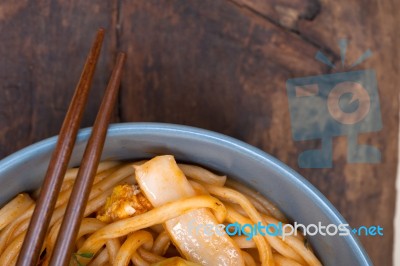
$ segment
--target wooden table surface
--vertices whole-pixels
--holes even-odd
[[[6,0],[0,2],[0,159],[30,144],[56,134],[59,129],[97,27],[106,27],[107,34],[98,66],[88,107],[84,117],[83,127],[92,125],[118,49],[126,51],[128,56],[118,107],[115,113],[114,122],[139,121],[153,121],[183,124],[214,130],[248,142],[271,154],[301,173],[331,201],[352,226],[367,225],[380,225],[384,227],[384,237],[360,238],[376,265],[392,265],[393,223],[395,200],[395,180],[397,159],[399,106],[398,94],[400,83],[399,17],[400,2],[396,0],[377,1],[343,0],[332,1],[324,0],[226,0],[186,1],[182,0],[150,1],[51,1]],[[289,108],[286,90],[286,79],[331,73],[331,69],[313,58],[319,49],[336,63],[341,62],[337,43],[339,38],[347,38],[349,42],[347,57],[351,63],[369,48],[375,54],[356,69],[372,68],[376,71],[380,97],[383,129],[379,132],[361,134],[359,141],[376,146],[382,153],[382,162],[377,164],[349,164],[346,160],[347,141],[345,136],[333,139],[333,168],[319,169],[298,168],[297,157],[301,152],[319,145],[319,140],[296,142],[292,140]]]

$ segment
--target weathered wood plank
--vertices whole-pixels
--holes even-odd
[[[75,1],[46,1],[39,3],[6,0],[0,3],[0,81],[0,158],[36,141],[57,133],[59,129],[92,39],[97,27],[104,26],[108,33],[96,74],[91,98],[82,126],[91,125],[108,78],[116,50],[120,48],[129,52],[120,99],[119,114],[122,121],[157,121],[192,125],[228,134],[254,145],[275,156],[301,173],[326,195],[353,226],[378,224],[385,227],[384,237],[366,238],[361,239],[372,259],[378,265],[391,265],[396,164],[397,160],[399,63],[400,59],[398,47],[400,35],[396,30],[400,20],[396,13],[400,6],[398,1],[371,1],[367,4],[360,1],[272,0],[185,1],[181,0],[159,1]],[[315,53],[321,48],[335,63],[340,60],[337,42],[339,38],[349,38],[348,62],[352,62],[368,48],[375,54],[357,69],[371,68],[376,70],[380,95],[383,130],[377,133],[365,133],[360,136],[359,142],[375,145],[382,153],[382,162],[376,165],[360,164],[348,164],[346,159],[347,139],[343,137],[334,138],[334,167],[330,169],[300,169],[296,162],[300,152],[320,145],[319,141],[293,142],[291,135],[289,108],[285,84],[287,79],[329,73],[330,69],[314,59]]]
[[[158,121],[185,124],[209,129],[233,136],[257,146],[280,159],[301,173],[326,195],[353,226],[379,224],[385,228],[385,237],[361,240],[374,262],[384,265],[391,264],[396,165],[397,159],[398,99],[396,86],[400,85],[396,71],[399,61],[396,43],[389,40],[394,34],[396,17],[386,6],[377,12],[373,2],[361,11],[358,1],[338,3],[325,1],[266,1],[246,0],[224,1],[175,1],[162,2],[156,1],[137,2],[133,4],[123,1],[121,14],[122,24],[120,39],[121,47],[128,52],[127,74],[123,83],[121,117],[123,121]],[[334,138],[334,167],[330,169],[300,169],[297,164],[297,158],[300,152],[320,145],[318,141],[293,142],[291,135],[289,109],[285,85],[287,79],[291,78],[330,73],[330,69],[314,59],[315,53],[321,48],[333,61],[338,62],[340,57],[337,40],[345,37],[349,38],[348,59],[354,61],[367,47],[379,53],[359,69],[371,67],[375,69],[378,75],[384,129],[378,133],[366,133],[361,135],[360,142],[374,145],[382,151],[382,163],[374,165],[364,164],[348,164],[346,159],[347,141],[345,137]],[[351,10],[357,10],[356,16],[350,17]],[[391,56],[393,63],[387,63]]]
[[[395,188],[396,170],[398,159],[398,140],[399,106],[398,97],[400,82],[399,74],[400,62],[399,46],[400,36],[398,29],[400,19],[396,11],[400,9],[400,3],[396,1],[372,1],[367,4],[356,1],[322,1],[321,13],[312,21],[300,21],[299,26],[299,32],[306,38],[314,41],[330,50],[338,50],[336,41],[340,38],[348,38],[350,42],[348,49],[346,63],[351,64],[363,53],[368,49],[372,50],[373,56],[354,69],[374,69],[376,73],[378,82],[383,129],[377,133],[365,133],[360,136],[359,142],[373,145],[381,150],[382,158],[381,164],[346,164],[346,138],[340,138],[336,139],[335,159],[337,166],[330,171],[318,173],[326,180],[330,180],[326,185],[323,180],[319,180],[317,171],[311,180],[322,188],[325,195],[336,204],[341,212],[353,226],[379,224],[385,228],[384,237],[372,238],[362,237],[362,242],[376,265],[392,265],[391,251],[393,247],[393,219],[395,204]]]
[[[115,50],[115,21],[112,16],[114,4],[109,1],[100,3],[96,1],[43,1],[39,3],[27,1],[3,1],[0,5],[0,78],[1,82],[0,87],[0,158],[34,142],[56,134],[59,130],[91,44],[98,27],[105,27],[108,32],[103,47],[86,113],[83,120],[83,126],[88,126],[92,124],[107,81],[113,54]]]

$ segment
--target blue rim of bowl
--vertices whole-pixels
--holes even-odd
[[[185,138],[199,138],[197,137],[229,146],[233,146],[239,151],[247,154],[252,158],[270,165],[272,164],[279,171],[288,176],[293,183],[301,187],[316,203],[327,216],[333,221],[337,223],[347,223],[343,217],[323,194],[301,175],[279,160],[263,151],[242,141],[220,133],[194,127],[182,125],[165,123],[141,122],[122,123],[111,124],[108,130],[108,135],[125,135],[130,132],[146,131],[159,132],[164,134],[184,134]],[[12,167],[20,161],[29,158],[39,150],[48,149],[55,146],[58,136],[53,136],[26,147],[0,160],[0,169],[6,170]],[[351,235],[345,236],[345,240],[359,258],[362,258],[365,265],[372,265],[371,260],[357,238]],[[79,130],[77,141],[88,140],[92,127]]]

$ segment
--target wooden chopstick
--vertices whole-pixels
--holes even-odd
[[[55,150],[52,155],[39,198],[37,201],[20,254],[17,261],[17,265],[22,266],[32,266],[36,265],[39,258],[42,246],[52,215],[55,205],[70,158],[73,149],[85,106],[87,101],[88,95],[104,37],[104,29],[99,29],[86,61],[67,113],[62,125]]]
[[[75,242],[84,213],[100,159],[106,136],[107,130],[117,96],[121,78],[123,64],[125,60],[125,53],[119,53],[116,65],[114,68],[101,105],[94,124],[93,130],[85,150],[81,165],[79,169],[63,220],[59,232],[57,239],[49,265],[68,266],[70,261]]]

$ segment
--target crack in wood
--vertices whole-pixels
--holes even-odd
[[[283,30],[291,33],[297,36],[305,42],[309,44],[318,49],[322,49],[327,54],[335,60],[339,60],[339,56],[330,49],[324,48],[324,50],[322,45],[315,41],[310,39],[305,36],[295,27],[289,27],[282,24],[277,20],[273,18],[273,17],[259,11],[252,7],[247,4],[238,2],[241,0],[227,0],[232,4],[238,8],[246,10],[258,17],[270,23]],[[312,21],[320,14],[321,8],[321,3],[317,0],[311,0],[312,2],[307,7],[305,12],[297,14],[296,23],[302,19]]]

